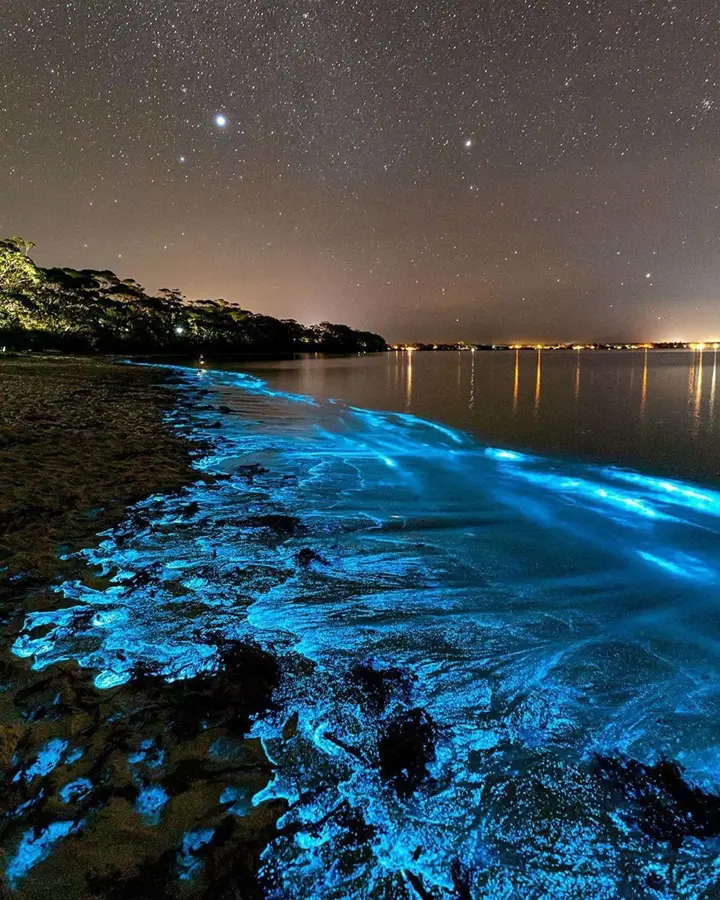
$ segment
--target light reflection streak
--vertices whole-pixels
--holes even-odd
[[[699,349],[697,359],[697,369],[694,404],[695,433],[701,424],[701,411],[703,384],[703,351]]]
[[[471,352],[471,365],[470,384],[469,405],[469,409],[473,410],[475,406],[475,375],[476,353],[473,349]]]
[[[413,377],[413,352],[409,350],[405,352],[406,361],[405,384],[405,408],[410,409],[412,405]]]
[[[519,350],[515,349],[514,379],[513,390],[513,412],[517,412],[519,395]]]
[[[541,378],[542,374],[541,370],[542,364],[542,351],[538,348],[537,353],[536,380],[535,383],[534,408],[534,413],[536,417],[540,409],[541,387]]]
[[[575,379],[574,390],[574,397],[576,406],[579,400],[580,388],[580,350],[577,350]]]
[[[642,373],[641,392],[640,415],[641,421],[645,418],[647,407],[648,381],[648,350],[646,349],[644,353],[643,369]]]
[[[695,393],[696,369],[696,350],[691,351],[689,370],[688,373],[688,402],[692,404]]]

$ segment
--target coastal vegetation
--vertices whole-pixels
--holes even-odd
[[[386,341],[379,335],[328,322],[306,327],[292,319],[280,319],[246,310],[231,302],[211,299],[189,300],[178,289],[163,289],[152,295],[132,278],[121,279],[110,270],[38,267],[28,254],[35,244],[18,237],[0,239],[0,345],[14,348],[81,352],[162,353],[206,352],[227,353],[282,353],[305,352],[349,353],[385,351]]]

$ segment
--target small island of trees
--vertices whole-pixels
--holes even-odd
[[[379,335],[328,322],[306,327],[292,319],[277,319],[271,316],[251,312],[224,300],[189,300],[177,289],[163,289],[153,296],[133,279],[120,279],[113,271],[64,268],[43,268],[36,265],[28,254],[35,244],[18,237],[0,239],[0,346],[19,349],[137,354],[203,352],[248,354],[310,352],[344,353],[377,352],[388,349],[385,340]]]

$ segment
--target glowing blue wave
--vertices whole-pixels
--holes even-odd
[[[126,683],[138,663],[153,663],[169,679],[180,679],[217,666],[217,646],[202,635],[253,639],[282,657],[287,675],[276,695],[278,711],[254,725],[278,771],[271,785],[251,800],[229,789],[218,799],[236,815],[272,796],[291,803],[281,831],[264,856],[279,897],[359,898],[390,895],[394,885],[443,897],[467,884],[472,896],[592,897],[647,896],[648,871],[667,885],[668,896],[698,896],[717,880],[716,852],[698,840],[673,855],[661,844],[653,845],[617,812],[617,801],[587,765],[593,753],[628,754],[651,763],[664,754],[680,761],[705,789],[720,789],[717,584],[720,495],[711,490],[625,471],[555,461],[507,450],[482,447],[462,433],[403,414],[373,412],[276,392],[251,375],[175,369],[190,393],[197,386],[212,392],[193,412],[194,436],[213,445],[197,469],[224,479],[198,482],[179,496],[153,497],[138,505],[126,527],[83,555],[111,579],[104,591],[74,581],[61,586],[68,607],[29,615],[13,651],[41,668],[69,658],[94,671],[99,689]],[[392,788],[378,763],[383,735],[409,709],[422,709],[435,725],[435,742],[424,780],[404,797]],[[404,678],[374,707],[353,679],[358,667]],[[199,864],[196,852],[214,836],[206,831],[188,833],[176,859],[180,879],[192,879]],[[62,826],[18,849],[13,878],[64,834]],[[150,822],[161,821],[167,795],[157,786],[142,792],[136,810]],[[347,816],[365,826],[363,847],[353,846]],[[36,765],[54,765],[67,748],[53,747]],[[283,726],[294,712],[298,716],[295,736],[283,737]],[[153,751],[144,746],[134,762],[146,764]],[[298,654],[316,662],[313,668],[297,665]],[[239,572],[262,573],[239,584]],[[274,530],[270,516],[286,517]]]

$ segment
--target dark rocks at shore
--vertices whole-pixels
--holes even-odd
[[[232,737],[244,737],[249,730],[252,717],[270,709],[273,692],[279,684],[280,674],[276,660],[258,647],[248,643],[222,642],[218,639],[218,670],[214,673],[203,672],[191,677],[170,682],[152,670],[137,668],[129,685],[129,690],[148,699],[154,717],[159,707],[167,706],[173,713],[166,720],[166,726],[180,737],[190,738],[196,737],[211,728],[223,727]]]
[[[268,515],[251,516],[237,523],[241,527],[245,527],[265,529],[282,538],[300,536],[307,533],[307,529],[301,522],[299,518],[290,515],[276,514],[266,514]]]
[[[411,676],[394,667],[379,667],[370,660],[356,665],[350,671],[351,680],[361,689],[364,703],[369,707],[369,711],[376,715],[384,714],[393,698],[405,703],[409,702],[411,686],[413,681]]]
[[[13,849],[22,833],[40,835],[57,820],[78,822],[77,831],[56,846],[49,858],[30,870],[19,884],[17,897],[46,897],[49,883],[57,886],[62,896],[123,897],[221,897],[235,878],[244,898],[263,896],[257,877],[260,854],[275,832],[275,822],[286,806],[280,801],[253,808],[249,799],[269,782],[273,773],[259,741],[246,739],[251,717],[267,709],[279,674],[274,660],[255,647],[237,644],[225,648],[217,672],[169,683],[152,673],[140,673],[128,686],[97,692],[89,674],[66,662],[39,673],[18,673],[13,703],[22,725],[0,727],[0,745],[11,763],[0,776],[0,844]],[[206,846],[187,849],[187,865],[197,870],[190,885],[179,882],[179,862],[187,835],[210,835]],[[162,801],[162,821],[152,822],[143,817],[142,797],[155,791]],[[51,744],[61,747],[54,765],[37,766]],[[85,786],[81,795],[69,799],[66,792],[81,781]],[[236,810],[237,798],[245,798],[242,810]]]
[[[684,769],[677,762],[662,760],[651,766],[630,758],[613,758],[597,755],[594,761],[594,770],[624,797],[628,804],[625,817],[651,839],[667,843],[678,849],[686,838],[713,838],[720,835],[720,795],[706,792],[683,778]]]
[[[424,710],[418,708],[404,711],[392,717],[385,723],[378,742],[378,749],[381,775],[385,781],[389,783],[401,798],[407,798],[429,777],[428,766],[435,758],[436,727],[429,715]]]
[[[303,548],[295,554],[295,559],[300,568],[307,570],[314,563],[325,566],[329,565],[328,561],[318,553],[309,548]]]

